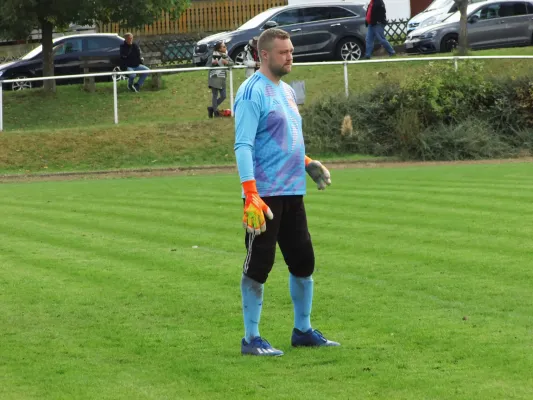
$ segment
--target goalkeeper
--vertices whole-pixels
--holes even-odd
[[[238,90],[235,105],[236,128],[235,151],[244,200],[244,211],[243,224],[246,230],[245,241],[247,252],[243,267],[241,287],[245,335],[241,343],[241,353],[262,356],[282,356],[283,352],[271,346],[268,341],[260,336],[259,325],[263,300],[264,285],[274,263],[277,242],[290,272],[289,279],[290,292],[294,307],[294,327],[291,340],[292,346],[338,346],[338,343],[328,340],[317,330],[313,329],[310,321],[313,293],[314,252],[308,229],[303,197],[306,192],[306,172],[310,175],[320,190],[331,184],[329,171],[319,162],[311,160],[305,153],[301,118],[299,114],[294,91],[280,79],[291,71],[293,47],[288,32],[273,28],[263,32],[258,41],[258,49],[261,59],[261,69],[245,81]]]

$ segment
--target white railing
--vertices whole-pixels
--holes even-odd
[[[244,66],[234,66],[232,67],[215,67],[217,68],[204,67],[155,69],[143,71],[126,71],[116,72],[94,73],[64,76],[44,77],[17,79],[0,80],[0,132],[3,132],[3,91],[2,87],[4,83],[23,82],[70,79],[76,78],[112,76],[113,78],[114,116],[114,123],[118,125],[118,106],[117,77],[121,75],[187,72],[217,69],[229,69],[230,91],[230,106],[233,117],[234,96],[233,70],[247,68]],[[349,96],[348,64],[353,64],[392,63],[399,62],[428,61],[453,61],[457,71],[458,67],[458,61],[464,59],[470,60],[479,59],[533,59],[533,56],[510,56],[455,56],[433,57],[417,57],[395,58],[376,59],[355,61],[307,62],[292,64],[296,67],[301,66],[344,65],[344,73],[345,95]]]

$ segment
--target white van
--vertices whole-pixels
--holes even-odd
[[[456,5],[454,0],[434,0],[426,9],[409,20],[407,26],[407,34],[414,30],[439,23],[452,14],[458,11],[458,7]],[[484,0],[469,0],[468,3],[471,4]]]

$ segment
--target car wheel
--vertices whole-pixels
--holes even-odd
[[[453,35],[448,35],[443,38],[440,48],[441,52],[451,52],[455,49],[457,48],[458,42],[458,37],[459,36],[451,34]]]
[[[243,46],[242,46],[233,51],[232,55],[232,59],[236,65],[243,65],[244,61],[246,57],[246,51],[245,51]]]
[[[356,61],[362,58],[364,50],[364,46],[358,39],[352,38],[347,38],[340,41],[337,47],[337,59],[344,61]]]
[[[16,82],[12,82],[11,85],[11,89],[14,91],[18,91],[22,90],[31,89],[33,85],[32,86],[33,81],[27,81],[21,80],[23,81]],[[13,78],[14,79],[28,79],[28,76],[24,75],[18,75]]]

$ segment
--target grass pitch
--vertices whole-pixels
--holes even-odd
[[[0,399],[199,399],[238,398],[441,399],[532,399],[533,391],[532,234],[533,201],[532,164],[516,164],[332,170],[333,186],[319,193],[310,185],[306,202],[317,262],[313,325],[343,347],[331,349],[290,349],[292,310],[286,269],[280,256],[266,286],[261,333],[286,355],[275,360],[240,356],[239,342],[243,332],[239,285],[244,250],[238,177],[230,175],[0,184]]]

